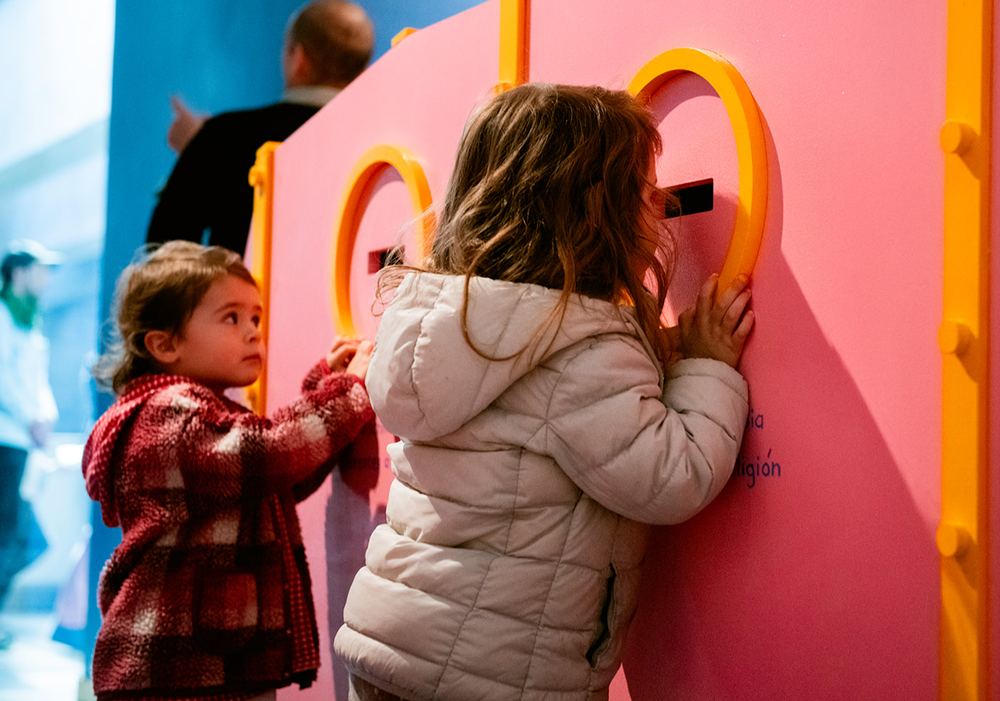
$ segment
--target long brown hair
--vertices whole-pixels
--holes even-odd
[[[109,349],[93,367],[94,377],[101,386],[109,387],[118,395],[131,380],[157,371],[156,363],[144,345],[146,333],[155,330],[179,332],[203,298],[212,283],[227,275],[232,275],[256,286],[256,282],[238,254],[225,248],[202,245],[185,241],[171,241],[153,249],[143,249],[140,259],[128,266],[119,277],[116,288],[114,306],[117,321]]]
[[[461,140],[429,258],[419,264],[421,270],[467,277],[462,323],[467,342],[468,285],[472,276],[535,284],[562,291],[557,312],[560,320],[572,295],[578,294],[620,304],[634,305],[638,321],[663,365],[670,354],[669,342],[659,322],[674,256],[674,242],[668,231],[655,242],[644,241],[642,217],[663,218],[650,212],[642,199],[650,164],[661,149],[661,139],[650,113],[628,93],[594,86],[575,86],[534,83],[521,85],[491,99],[470,118]],[[387,271],[386,287],[398,282],[401,270]],[[655,282],[653,291],[646,286],[647,274]]]

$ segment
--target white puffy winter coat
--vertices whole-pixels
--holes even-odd
[[[740,375],[722,362],[697,358],[676,363],[666,383],[646,339],[629,311],[590,298],[574,297],[560,325],[553,314],[560,292],[538,286],[473,278],[467,323],[470,337],[487,359],[470,348],[461,330],[464,278],[423,273],[407,275],[382,319],[367,382],[372,404],[387,430],[402,439],[388,448],[395,475],[387,507],[387,524],[373,532],[364,566],[351,588],[335,648],[352,673],[407,699],[449,701],[539,699],[563,701],[604,698],[620,663],[625,634],[635,608],[646,523],[674,524],[693,516],[717,495],[729,478],[737,456],[748,409],[746,384]]]

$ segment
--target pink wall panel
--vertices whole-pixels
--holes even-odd
[[[636,3],[620,12],[602,13],[601,2],[575,2],[569,16],[554,2],[533,7],[531,79],[622,84],[653,54],[679,45],[720,52],[740,70],[759,104],[768,131],[770,197],[764,243],[755,273],[754,300],[758,323],[743,362],[754,414],[734,480],[716,503],[686,525],[657,530],[648,558],[646,588],[625,669],[634,699],[933,698],[937,695],[938,560],[932,539],[939,515],[940,363],[936,341],[941,305],[942,162],[936,136],[943,117],[944,9],[929,12],[848,2],[846,6],[811,3]],[[692,104],[704,97],[696,94],[675,106],[658,94],[653,110],[667,112],[660,130],[672,147],[657,169],[662,179],[674,168],[715,178],[719,223],[733,210],[736,194],[731,138],[710,119],[713,109]],[[705,246],[695,215],[680,231],[699,259],[697,279],[718,266],[713,236]],[[694,286],[684,277],[677,292],[681,308],[693,300]],[[660,93],[682,88],[670,83]]]
[[[941,318],[943,161],[936,137],[944,115],[945,3],[785,2],[770,0],[635,0],[614,6],[595,0],[536,0],[532,3],[530,79],[624,87],[643,63],[670,48],[692,46],[721,53],[740,71],[757,101],[767,129],[769,199],[765,235],[754,277],[755,329],[741,368],[750,383],[752,414],[735,477],[716,502],[686,525],[656,530],[649,553],[642,601],[631,637],[624,675],[611,692],[615,699],[928,699],[937,698],[939,574],[934,535],[940,512],[941,361],[935,338]],[[494,0],[405,39],[277,151],[269,403],[276,406],[293,397],[302,374],[323,353],[334,333],[329,287],[333,231],[339,202],[355,161],[373,144],[401,145],[419,158],[436,201],[442,196],[465,117],[497,80],[499,4]],[[701,279],[721,265],[735,217],[739,173],[726,109],[707,83],[690,74],[667,83],[651,101],[665,144],[657,169],[661,186],[709,177],[715,180],[714,210],[680,219],[676,232],[683,249],[670,297],[668,315],[690,304]],[[282,691],[281,698],[329,698],[334,686],[328,633],[336,628],[340,603],[384,498],[385,466],[377,484],[364,476],[338,475],[300,508],[323,632],[323,669],[318,685],[302,695]],[[367,269],[368,254],[411,239],[413,214],[403,182],[390,170],[372,187],[352,260],[352,311],[362,332],[373,335],[378,320],[368,315],[375,281]]]

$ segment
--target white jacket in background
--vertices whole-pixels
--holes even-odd
[[[335,648],[352,673],[407,699],[448,701],[542,699],[564,701],[607,698],[607,688],[620,665],[625,634],[635,608],[646,529],[641,523],[674,524],[695,515],[720,492],[734,469],[748,410],[746,383],[738,373],[720,361],[697,359],[676,363],[666,384],[649,344],[628,310],[590,298],[573,297],[560,326],[554,314],[560,291],[475,277],[470,284],[468,335],[487,359],[468,346],[460,327],[465,278],[422,273],[407,275],[382,319],[366,383],[372,403],[386,430],[402,439],[388,448],[396,478],[390,489],[386,524],[372,533],[365,566],[353,581]]]
[[[54,423],[59,416],[48,378],[49,352],[49,342],[37,328],[25,329],[16,324],[7,305],[0,299],[0,445],[31,451],[34,445],[29,432],[30,425],[35,422]]]

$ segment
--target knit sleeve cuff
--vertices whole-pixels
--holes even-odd
[[[302,392],[314,391],[323,379],[332,373],[325,359],[322,359],[312,367],[305,377],[302,383]]]

